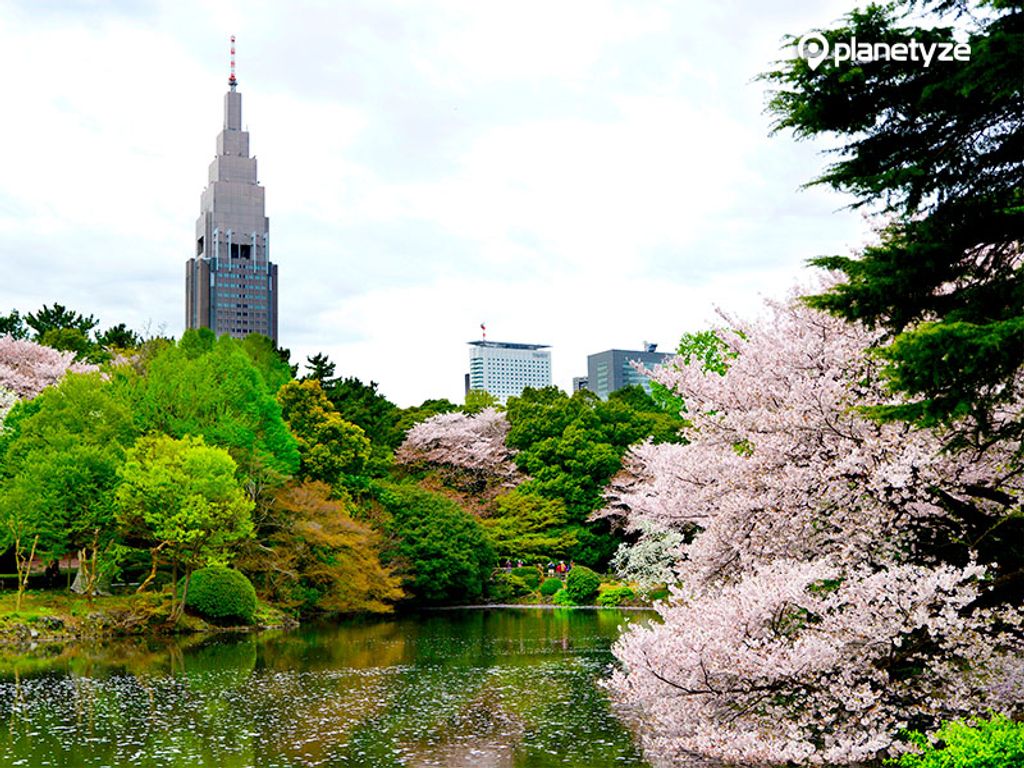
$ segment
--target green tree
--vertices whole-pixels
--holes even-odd
[[[92,362],[101,362],[110,358],[107,354],[96,346],[78,327],[65,327],[63,328],[52,328],[43,333],[39,339],[40,344],[59,350],[74,352],[77,360],[86,360]]]
[[[603,402],[593,392],[581,391],[569,396],[554,386],[542,389],[526,389],[520,396],[509,399],[506,412],[510,424],[507,445],[518,450],[515,460],[520,469],[531,478],[519,487],[523,492],[563,501],[568,515],[567,525],[560,531],[577,539],[568,556],[587,565],[603,568],[620,542],[620,537],[612,532],[606,522],[587,523],[589,515],[603,504],[603,488],[621,467],[621,460],[628,446],[651,437],[661,441],[679,440],[679,430],[683,423],[680,417],[666,412],[641,390],[630,390]]]
[[[403,435],[413,426],[439,414],[457,412],[460,406],[444,398],[440,399],[427,399],[420,405],[402,409],[396,427]]]
[[[489,407],[501,408],[500,400],[492,394],[484,390],[476,390],[470,389],[466,394],[462,411],[468,414],[475,414],[480,412]]]
[[[917,749],[886,763],[903,768],[1002,768],[1024,764],[1024,723],[1014,722],[1004,715],[993,714],[989,719],[979,718],[972,724],[961,721],[946,722],[936,731],[933,742],[920,732],[912,731],[908,734],[910,741]]]
[[[78,329],[86,339],[98,324],[98,320],[91,315],[86,316],[69,309],[58,303],[54,303],[52,307],[45,305],[35,313],[29,313],[24,320],[34,333],[34,338],[40,342],[47,331],[65,329]]]
[[[325,389],[327,396],[343,418],[361,427],[374,445],[383,446],[392,450],[400,444],[404,435],[397,427],[400,412],[396,405],[389,400],[377,390],[377,383],[371,381],[368,386],[355,377],[348,377]]]
[[[775,87],[770,106],[777,130],[792,130],[799,139],[824,135],[839,139],[839,146],[829,151],[838,158],[811,184],[823,184],[856,196],[855,206],[875,206],[886,216],[879,241],[854,256],[823,256],[812,263],[844,273],[847,280],[808,300],[811,305],[887,330],[893,341],[878,351],[889,363],[886,373],[893,389],[909,397],[907,404],[876,408],[876,415],[927,425],[965,423],[965,436],[1019,436],[1024,428],[1021,417],[996,416],[1003,404],[1021,396],[1019,371],[1024,360],[1024,195],[1024,164],[1020,160],[1024,129],[1021,68],[1024,60],[1024,7],[1018,1],[906,0],[851,12],[840,26],[820,32],[832,44],[852,38],[874,42],[956,43],[959,33],[953,25],[928,27],[906,23],[899,6],[909,13],[921,5],[942,20],[956,18],[971,48],[969,61],[902,62],[881,60],[836,63],[827,57],[816,69],[800,58],[791,59],[763,77]]]
[[[386,513],[382,525],[389,538],[383,553],[385,562],[393,566],[403,576],[407,587],[418,601],[427,603],[464,602],[480,599],[495,562],[494,552],[479,522],[450,499],[412,485],[380,483],[374,486],[375,496]]]
[[[247,354],[263,378],[268,391],[272,394],[276,393],[281,387],[293,379],[293,372],[288,360],[287,352],[275,347],[272,339],[261,334],[252,333],[248,335],[240,342],[242,350]]]
[[[307,360],[306,367],[309,373],[302,379],[307,380],[312,379],[320,382],[323,387],[329,388],[336,383],[334,376],[336,368],[335,363],[331,362],[328,356],[322,353],[318,353],[312,356],[307,356]]]
[[[3,477],[0,481],[0,493],[9,494],[9,503],[21,506],[20,522],[31,516],[40,536],[37,552],[53,558],[77,551],[80,562],[83,592],[92,596],[102,559],[116,541],[113,508],[118,469],[123,461],[125,448],[133,442],[137,434],[128,406],[117,398],[113,387],[98,374],[69,374],[56,386],[42,391],[29,408],[21,409],[10,419],[2,455]]]
[[[160,552],[173,566],[173,584],[177,584],[178,567],[184,568],[184,579],[180,603],[172,598],[171,622],[176,622],[186,601],[191,571],[209,564],[225,564],[231,547],[252,534],[251,512],[254,504],[245,495],[235,477],[237,466],[226,450],[206,445],[201,437],[188,437],[179,440],[163,435],[140,438],[128,452],[120,473],[121,482],[116,495],[117,519],[130,541],[147,541],[155,558]]]
[[[27,339],[29,334],[24,319],[16,309],[11,311],[8,315],[0,315],[0,337],[9,335],[16,339],[22,340]]]
[[[124,323],[120,323],[102,332],[97,332],[95,336],[97,344],[105,349],[132,350],[138,347],[142,342],[141,337],[136,333],[127,327]]]
[[[491,540],[499,559],[523,559],[529,562],[552,558],[567,558],[578,539],[575,532],[566,528],[569,521],[564,502],[560,499],[549,499],[537,494],[516,489],[495,499],[495,513],[481,521]]]
[[[201,435],[207,443],[228,449],[249,479],[264,470],[290,476],[299,468],[299,455],[296,440],[285,424],[278,404],[263,376],[239,342],[226,336],[216,339],[208,329],[186,331],[178,344],[160,349],[141,373],[122,369],[117,371],[118,383],[128,390],[140,431],[155,431],[178,437]]]
[[[285,420],[297,439],[301,458],[300,475],[306,479],[323,481],[330,484],[336,483],[345,475],[355,475],[361,472],[370,454],[370,442],[360,427],[342,419],[324,393],[318,380],[308,379],[303,381],[292,381],[281,388],[277,396]]]

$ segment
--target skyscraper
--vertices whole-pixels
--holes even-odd
[[[187,260],[186,269],[186,328],[210,327],[217,335],[227,334],[241,339],[253,332],[265,335],[278,344],[278,268],[269,259],[269,220],[265,214],[265,189],[258,183],[256,158],[249,156],[249,132],[242,130],[241,99],[235,74],[235,39],[232,35],[229,89],[224,98],[224,126],[217,138],[217,153],[209,168],[208,184],[201,197],[201,211],[196,224],[195,256]]]
[[[470,341],[470,370],[468,380],[468,389],[487,391],[504,403],[509,396],[519,396],[525,387],[540,388],[551,385],[551,358],[547,345],[482,341]]]

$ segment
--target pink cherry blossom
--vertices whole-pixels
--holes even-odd
[[[961,503],[988,525],[996,525],[1024,495],[1024,486],[1014,470],[1017,445],[999,444],[976,454],[943,452],[941,436],[895,424],[880,425],[858,415],[857,406],[887,399],[876,360],[862,351],[879,340],[868,330],[811,310],[794,300],[769,305],[769,316],[753,323],[729,317],[721,335],[737,354],[724,377],[675,360],[653,370],[652,377],[683,398],[692,425],[690,443],[634,446],[607,490],[604,514],[619,517],[631,530],[653,525],[689,534],[676,568],[678,585],[658,610],[665,622],[627,631],[614,649],[623,666],[609,683],[619,702],[639,716],[647,753],[657,765],[680,765],[688,756],[747,762],[845,763],[869,760],[900,750],[897,734],[910,723],[928,728],[943,719],[993,709],[1021,711],[1024,691],[1020,606],[977,607],[976,601],[1000,563],[974,564],[965,545],[959,562],[943,563],[927,542],[935,531],[955,538],[963,528],[950,509]]]
[[[513,453],[504,443],[510,427],[504,414],[492,408],[488,408],[474,415],[459,413],[439,414],[411,428],[396,454],[396,461],[405,464],[425,464],[467,470],[497,479],[505,484],[513,485],[523,479],[512,459]]]
[[[57,382],[67,372],[84,372],[97,370],[96,366],[74,362],[74,352],[60,351],[26,340],[17,340],[10,336],[2,336],[0,340],[0,388],[12,392],[20,398],[33,398],[45,388]]]

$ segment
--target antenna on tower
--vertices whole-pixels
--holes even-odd
[[[482,334],[482,339],[486,341],[486,327],[484,323],[481,323],[480,326]]]
[[[236,39],[234,35],[230,35],[230,74],[228,82],[232,91],[236,89],[237,81],[235,71],[235,41]]]

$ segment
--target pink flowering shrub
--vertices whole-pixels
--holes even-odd
[[[999,534],[1024,493],[1015,469],[1017,445],[996,445],[974,453],[944,453],[935,434],[862,419],[854,408],[886,398],[873,358],[862,353],[875,340],[869,332],[792,302],[770,305],[771,316],[756,324],[727,319],[734,332],[720,334],[734,353],[725,376],[677,361],[654,370],[653,377],[683,399],[692,427],[687,445],[642,445],[634,448],[606,492],[607,510],[634,530],[650,524],[688,534],[693,539],[679,548],[678,585],[660,611],[665,623],[628,631],[614,648],[624,667],[609,683],[620,701],[641,715],[648,754],[657,765],[677,765],[689,756],[752,762],[840,763],[867,760],[902,749],[897,735],[905,727],[932,729],[941,720],[986,709],[1018,709],[1024,697],[1020,607],[997,590],[1018,569]]]

